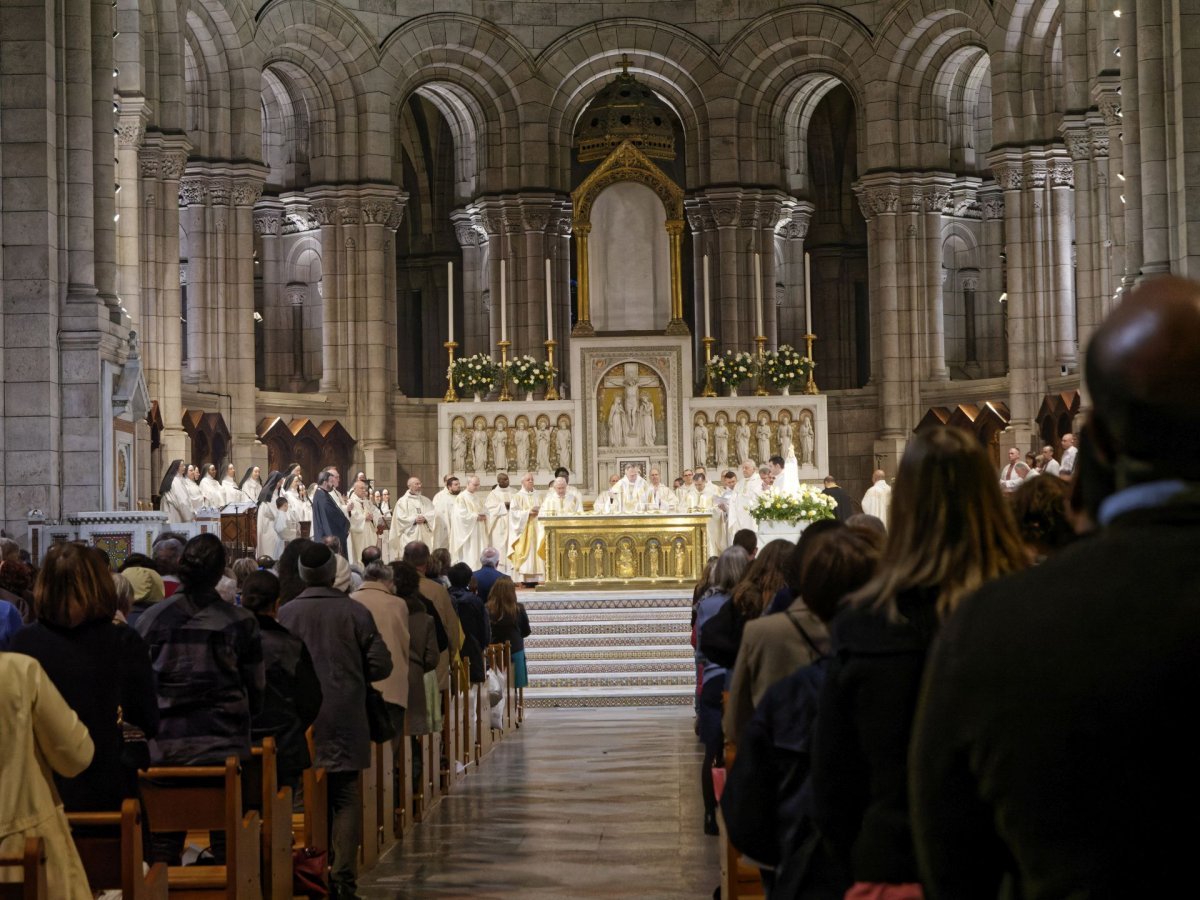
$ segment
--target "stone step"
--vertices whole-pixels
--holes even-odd
[[[603,595],[549,596],[543,597],[525,592],[518,598],[531,615],[548,610],[626,610],[630,611],[655,608],[691,610],[692,602],[691,595],[672,597],[657,595],[640,598],[619,597],[607,600]]]
[[[693,704],[695,697],[694,687],[662,686],[654,688],[639,687],[635,688],[583,688],[567,689],[549,688],[536,691],[526,690],[523,704],[529,708],[544,708],[553,707],[566,708],[644,706],[687,706]]]
[[[694,689],[696,676],[694,671],[666,672],[662,671],[644,672],[621,672],[566,674],[541,674],[538,669],[530,666],[529,677],[529,686],[536,689],[547,688],[603,688],[680,686]]]
[[[531,678],[534,673],[540,677],[559,675],[619,675],[638,673],[653,675],[663,674],[673,676],[690,673],[694,679],[696,668],[694,660],[690,658],[664,659],[665,658],[637,659],[551,660],[538,655],[535,668],[530,669]]]
[[[593,621],[570,619],[560,619],[550,622],[531,623],[534,633],[531,637],[538,635],[601,635],[657,633],[690,635],[690,622],[686,619],[657,619],[642,621],[629,621],[608,619]]]
[[[662,645],[674,645],[690,647],[688,643],[690,631],[654,631],[607,634],[595,634],[583,630],[582,632],[553,634],[545,632],[537,632],[525,639],[527,655],[531,657],[544,649],[575,647],[593,649],[608,647]]]
[[[531,624],[535,626],[562,621],[580,622],[617,621],[633,622],[676,621],[690,622],[691,618],[690,609],[650,608],[633,610],[620,609],[552,610],[526,610]]]
[[[564,661],[642,659],[687,659],[690,663],[694,658],[694,650],[687,643],[651,643],[610,646],[578,646],[578,641],[564,638],[568,643],[558,647],[552,647],[540,642],[536,647],[536,658],[539,662],[560,660]],[[531,640],[527,638],[527,648]]]

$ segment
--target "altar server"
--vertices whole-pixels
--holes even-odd
[[[487,535],[488,513],[482,496],[478,491],[480,482],[478,476],[472,475],[467,478],[466,489],[457,494],[450,514],[450,554],[453,562],[465,562],[470,565],[472,560],[480,560],[483,549],[488,546]]]
[[[529,584],[538,582],[544,577],[544,567],[539,552],[542,540],[542,532],[539,522],[540,497],[534,490],[534,475],[527,472],[522,478],[521,489],[513,494],[507,516],[509,533],[508,554],[513,579]]]
[[[398,560],[402,557],[404,547],[411,542],[419,541],[433,547],[436,514],[433,503],[421,494],[422,484],[419,478],[413,476],[408,479],[406,493],[398,498],[392,510],[392,519],[384,554],[387,561]]]
[[[660,470],[652,467],[649,474],[649,483],[647,488],[645,508],[647,512],[660,513],[666,513],[675,511],[678,504],[678,499],[675,492],[667,485],[662,482]]]
[[[539,518],[581,514],[583,510],[577,495],[570,494],[566,479],[560,476],[555,478],[550,491],[543,500],[539,512]]]
[[[347,515],[349,520],[347,556],[350,563],[361,564],[363,549],[376,546],[378,537],[375,522],[378,513],[370,499],[365,481],[356,481],[347,503]]]
[[[160,486],[160,511],[167,514],[169,524],[177,524],[194,521],[194,514],[185,484],[185,478],[182,460],[177,459],[172,462],[165,473]]]
[[[509,512],[512,498],[515,492],[510,486],[509,475],[500,471],[497,475],[497,484],[489,493],[485,502],[485,508],[488,514],[487,525],[486,546],[493,546],[502,550],[502,556],[499,566],[500,571],[508,576],[513,574],[506,550],[510,544]]]
[[[204,506],[213,509],[220,510],[225,504],[225,492],[221,484],[217,479],[217,466],[210,464],[204,468],[204,475],[199,484]]]

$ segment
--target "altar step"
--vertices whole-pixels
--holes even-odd
[[[560,706],[565,707],[670,705],[690,705],[695,695],[695,665],[690,640],[691,593],[683,591],[523,592],[518,596],[528,611],[533,634],[525,640],[529,682],[524,701],[528,707]]]

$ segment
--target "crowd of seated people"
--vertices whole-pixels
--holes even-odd
[[[231,559],[215,534],[185,539],[167,532],[156,541],[151,555],[130,554],[115,572],[105,551],[80,543],[55,544],[36,571],[11,540],[0,538],[0,653],[0,847],[6,856],[28,837],[40,837],[45,847],[49,897],[85,900],[93,897],[66,814],[119,810],[126,799],[140,800],[139,772],[157,767],[223,766],[230,756],[245,762],[266,737],[275,741],[277,785],[300,793],[305,770],[323,768],[328,792],[328,870],[330,897],[356,898],[363,816],[360,772],[374,764],[366,695],[378,690],[391,723],[393,749],[411,737],[414,784],[423,777],[418,740],[442,728],[444,695],[461,656],[469,665],[470,683],[484,682],[484,652],[493,641],[512,638],[518,661],[529,623],[507,577],[496,580],[490,607],[476,593],[475,573],[460,564],[449,578],[444,559],[419,542],[405,548],[404,559],[385,564],[372,546],[353,568],[328,544],[296,538],[273,560]],[[186,833],[158,830],[148,822],[145,862],[184,863]],[[228,835],[215,830],[208,836],[207,863],[225,863]]]
[[[1085,370],[1093,406],[1059,466],[1045,445],[1036,470],[1051,477],[1002,479],[1005,470],[1021,468],[1015,449],[1001,477],[974,434],[945,426],[913,437],[898,466],[886,524],[871,514],[811,524],[781,562],[764,562],[774,549],[732,546],[706,568],[694,609],[705,831],[717,832],[714,765],[724,770],[719,820],[730,847],[759,874],[760,892],[772,898],[846,898],[850,900],[1184,896],[1193,890],[1186,860],[1198,834],[1192,817],[1200,782],[1177,724],[1199,684],[1194,663],[1200,642],[1200,409],[1200,284],[1165,277],[1139,285],[1102,325],[1088,347]]]

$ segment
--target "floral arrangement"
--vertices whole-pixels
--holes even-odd
[[[797,490],[769,490],[759,495],[749,512],[756,522],[772,521],[792,523],[804,520],[815,521],[835,518],[836,499],[815,488],[802,484]]]
[[[514,357],[507,365],[507,377],[522,391],[532,391],[550,382],[551,373],[548,363],[536,359],[529,355]]]
[[[778,388],[790,387],[804,381],[813,367],[813,362],[790,345],[784,344],[779,347],[778,351],[766,353],[762,367],[763,378],[773,387]]]
[[[750,379],[755,374],[756,366],[754,356],[747,352],[739,352],[727,351],[726,353],[712,357],[707,364],[706,371],[715,386],[733,387]]]
[[[456,390],[466,393],[477,393],[484,394],[490,391],[496,383],[501,373],[498,365],[488,354],[479,353],[454,360],[452,372]]]

